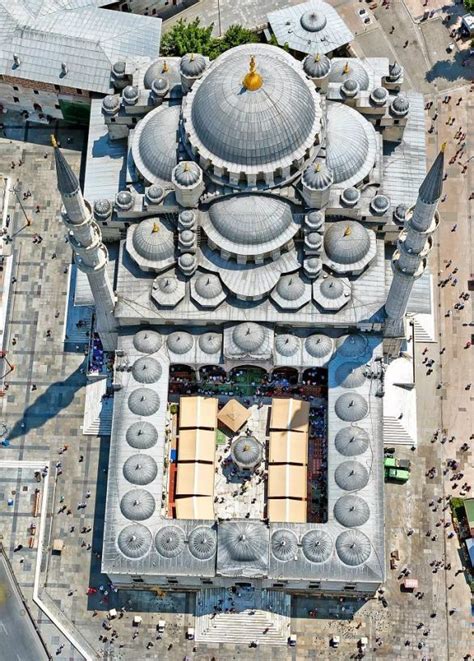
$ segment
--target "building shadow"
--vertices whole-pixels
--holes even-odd
[[[439,78],[449,81],[464,80],[473,80],[473,75],[472,68],[469,64],[469,55],[464,51],[458,51],[455,55],[453,59],[438,60],[426,74],[425,79],[430,83]]]

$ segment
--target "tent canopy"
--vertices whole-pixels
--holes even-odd
[[[176,507],[176,517],[179,519],[205,520],[214,519],[214,510],[212,497],[208,496],[190,496],[176,499],[175,503]]]
[[[178,461],[201,461],[214,463],[215,459],[215,446],[216,444],[215,431],[204,429],[182,429],[179,434],[178,457]]]
[[[176,496],[190,496],[194,495],[205,496],[213,496],[214,492],[214,465],[194,462],[188,463],[178,463],[177,468]]]
[[[278,522],[305,523],[307,520],[307,503],[303,500],[294,500],[287,498],[280,499],[269,499],[267,503],[268,517],[271,522]]]
[[[235,399],[230,399],[220,411],[217,417],[219,421],[234,433],[240,429],[250,417],[250,411],[237,400]]]
[[[271,431],[269,437],[269,464],[278,463],[282,464],[289,463],[307,465],[308,455],[308,437],[307,433],[282,430]]]
[[[181,428],[199,428],[216,429],[216,423],[218,403],[217,398],[209,397],[194,396],[192,397],[180,397],[180,418],[179,420]]]
[[[305,499],[307,496],[307,473],[306,466],[283,464],[285,465],[269,465],[268,472],[268,498],[288,498]]]
[[[309,417],[309,413],[310,407],[309,402],[302,400],[298,400],[291,398],[283,398],[281,399],[272,399],[272,404],[270,426],[270,430],[289,430],[308,433]]]

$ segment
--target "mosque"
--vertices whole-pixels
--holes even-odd
[[[86,277],[95,306],[95,327],[105,350],[115,352],[113,421],[110,448],[102,568],[115,584],[190,590],[244,586],[272,591],[372,595],[385,579],[383,491],[383,406],[384,370],[406,341],[406,310],[414,312],[411,294],[426,277],[426,264],[438,218],[443,172],[442,151],[425,177],[423,98],[414,92],[402,93],[403,69],[385,58],[358,59],[311,53],[302,61],[274,45],[252,44],[233,48],[211,62],[199,54],[114,65],[110,74],[115,93],[93,101],[85,195],[59,147],[55,149],[58,186],[64,204],[62,215],[81,277]],[[303,15],[307,25],[318,21]]]

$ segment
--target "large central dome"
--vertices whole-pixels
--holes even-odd
[[[306,151],[314,144],[320,125],[319,97],[292,57],[280,49],[265,45],[254,44],[234,48],[220,56],[196,84],[187,99],[183,114],[187,136],[191,144],[203,158],[208,159],[216,166],[231,172],[259,173],[288,167],[299,158],[307,156]]]

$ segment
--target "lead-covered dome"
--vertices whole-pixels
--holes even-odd
[[[317,529],[308,531],[303,537],[301,543],[304,555],[310,562],[319,563],[325,562],[331,555],[333,548],[333,543],[331,538],[328,533],[323,530]]]
[[[142,330],[137,332],[134,336],[133,341],[134,348],[138,351],[142,353],[149,354],[154,353],[159,350],[162,344],[162,338],[160,334],[154,331],[150,330]]]
[[[335,437],[335,446],[338,452],[343,455],[349,457],[355,456],[364,453],[367,449],[369,445],[369,436],[366,430],[353,424],[352,426],[344,427],[338,431]]]
[[[167,339],[167,345],[169,350],[176,354],[183,354],[188,352],[193,346],[194,342],[193,337],[190,333],[182,331],[177,331],[170,334]]]
[[[263,454],[263,449],[261,444],[253,436],[243,436],[234,441],[231,447],[231,455],[234,462],[242,469],[251,469],[261,462]]]
[[[265,329],[260,325],[253,322],[247,322],[235,326],[232,332],[232,337],[233,341],[238,348],[239,349],[244,352],[252,352],[258,349],[264,343],[265,337]]]
[[[366,416],[368,412],[368,404],[366,399],[357,393],[348,392],[350,393],[345,393],[339,396],[335,404],[335,411],[337,416],[341,419],[348,422],[354,422],[360,420]]]
[[[315,334],[306,338],[305,343],[305,349],[312,357],[317,358],[321,358],[328,357],[332,353],[333,349],[333,340],[329,337],[325,335],[321,334]]]
[[[366,378],[364,372],[365,367],[364,366],[354,362],[347,362],[338,366],[335,373],[335,380],[337,385],[346,388],[358,388],[365,382]]]
[[[336,551],[341,561],[347,565],[352,566],[357,566],[368,560],[371,553],[371,544],[369,538],[359,530],[349,530],[341,533],[336,540]]]
[[[158,393],[149,388],[142,387],[135,390],[129,395],[128,402],[128,406],[131,412],[137,415],[146,416],[153,415],[158,409],[160,405],[160,399]]]
[[[152,535],[150,531],[146,526],[136,523],[129,525],[122,529],[118,536],[117,544],[122,554],[131,559],[137,559],[142,557],[147,554],[151,547],[152,541]]]
[[[158,433],[154,425],[146,421],[138,421],[129,426],[126,432],[126,441],[133,448],[141,450],[148,449],[154,446],[158,439]]]
[[[370,510],[368,504],[362,497],[350,494],[352,495],[343,496],[337,500],[334,506],[334,515],[336,520],[342,525],[349,528],[356,527],[363,525],[368,521],[370,514]]]
[[[132,368],[132,374],[135,380],[141,383],[149,384],[154,383],[161,377],[162,371],[161,364],[156,360],[150,356],[146,356],[135,361]]]
[[[191,554],[199,560],[209,560],[215,554],[217,545],[217,537],[214,529],[207,526],[199,526],[194,528],[189,535],[188,542],[188,547]]]
[[[177,135],[180,113],[180,106],[160,106],[146,115],[139,123],[135,131],[132,144],[132,154],[135,165],[144,178],[151,183],[156,183],[162,181],[171,181],[172,172],[178,161]]]
[[[325,14],[311,10],[310,10],[303,13],[300,18],[300,23],[304,30],[311,32],[316,32],[321,31],[325,27],[327,23],[327,19]]]
[[[300,347],[300,340],[296,336],[289,334],[278,334],[275,339],[275,347],[277,352],[282,356],[286,357],[290,357],[294,355],[299,351]]]
[[[142,258],[150,262],[165,262],[174,261],[174,254],[175,250],[174,241],[174,232],[166,223],[155,218],[146,218],[137,225],[130,227],[128,231],[133,231],[132,242],[132,247],[136,252],[139,258]]]
[[[353,460],[349,460],[340,464],[336,469],[334,474],[336,483],[341,489],[348,491],[357,491],[364,488],[367,484],[369,480],[369,474],[364,465],[357,461]]]
[[[222,344],[222,335],[219,333],[208,332],[203,334],[199,336],[198,344],[200,349],[205,353],[210,355],[220,352]]]
[[[132,484],[143,486],[148,484],[156,478],[158,471],[158,467],[154,459],[150,455],[144,454],[136,454],[127,459],[123,466],[123,474],[126,480]]]
[[[279,529],[272,534],[271,541],[271,551],[274,557],[281,562],[285,562],[296,559],[298,551],[298,539],[293,531],[286,529]]]
[[[335,263],[346,265],[355,264],[365,258],[369,252],[371,245],[370,240],[370,236],[366,228],[356,221],[348,220],[346,221],[334,222],[327,226],[324,235],[324,246],[325,252],[328,258]]]
[[[322,78],[326,76],[329,72],[331,68],[331,62],[329,58],[325,55],[317,53],[316,55],[311,54],[306,57],[303,62],[303,69],[308,76],[312,78]]]
[[[124,494],[120,502],[120,508],[123,515],[126,518],[133,521],[142,521],[147,519],[152,516],[155,510],[155,499],[151,493],[144,489],[132,489]]]
[[[157,532],[155,536],[155,548],[160,555],[166,558],[173,558],[179,555],[185,549],[185,536],[184,532],[180,527],[173,525],[166,525]]]
[[[281,49],[264,44],[251,44],[237,47],[228,51],[215,60],[192,89],[183,111],[185,129],[191,144],[201,155],[218,165],[234,172],[239,172],[255,165],[255,173],[264,165],[272,164],[271,171],[291,165],[295,158],[304,157],[306,150],[313,145],[320,126],[319,113],[319,100],[311,83],[306,79],[297,62]],[[250,56],[255,56],[255,65],[249,67]]]
[[[370,84],[370,80],[367,70],[359,59],[352,58],[345,60],[333,60],[329,77],[329,83],[343,83],[349,78],[354,80],[358,83],[361,90],[367,90]]]

